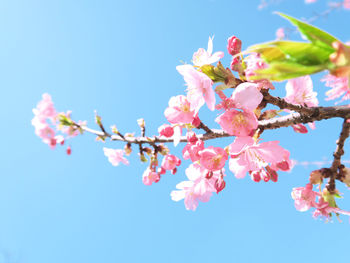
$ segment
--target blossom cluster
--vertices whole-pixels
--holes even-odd
[[[193,54],[192,63],[176,66],[177,71],[183,78],[187,88],[184,93],[171,97],[163,114],[168,122],[158,128],[159,135],[150,138],[145,136],[145,123],[143,119],[137,120],[141,130],[142,138],[148,138],[149,149],[132,135],[123,135],[113,126],[112,133],[120,140],[126,142],[125,149],[103,148],[103,152],[113,166],[130,163],[125,156],[132,152],[131,143],[138,144],[140,160],[147,163],[149,156],[149,163],[142,176],[142,182],[147,186],[160,181],[161,177],[167,173],[176,174],[179,166],[183,163],[180,158],[170,153],[170,150],[158,141],[172,141],[176,147],[180,141],[187,141],[182,149],[182,158],[190,163],[185,172],[187,180],[180,182],[171,193],[172,200],[177,201],[184,200],[185,209],[195,210],[201,202],[208,202],[213,193],[220,193],[226,186],[225,179],[229,171],[240,180],[248,175],[253,182],[278,182],[278,171],[288,172],[293,168],[293,162],[290,158],[290,152],[282,147],[278,141],[264,141],[261,137],[263,130],[259,130],[259,121],[272,119],[283,112],[268,107],[264,95],[275,88],[269,79],[256,78],[259,71],[269,67],[260,54],[252,52],[244,58],[241,52],[242,41],[234,35],[227,41],[227,51],[231,58],[230,68],[224,68],[220,61],[224,56],[224,52],[213,52],[213,38],[209,38],[207,50],[200,48]],[[63,144],[67,138],[76,136],[83,131],[86,122],[73,122],[69,113],[57,113],[49,94],[44,94],[42,99],[33,111],[35,116],[32,121],[36,135],[52,148],[59,144]],[[313,173],[309,183],[304,187],[294,188],[292,194],[297,210],[304,211],[315,207],[314,217],[322,216],[328,219],[332,213],[339,214],[350,214],[337,207],[334,198],[336,192],[329,192],[326,187],[321,193],[313,191],[313,184],[321,184],[322,180]],[[285,87],[286,91],[284,102],[290,105],[299,105],[303,107],[315,107],[319,104],[311,77],[307,75],[288,80]],[[200,120],[199,113],[203,106],[216,113],[215,121],[222,132],[234,139],[224,147],[209,146],[198,131],[204,130],[207,135],[214,132]],[[331,90],[327,91],[328,100],[342,97],[342,101],[350,98],[348,76],[338,76],[330,74],[322,79]],[[104,140],[111,135],[105,131],[100,117],[96,115],[96,122],[102,130],[97,139]],[[291,125],[296,133],[308,133],[307,127],[301,123]],[[309,123],[310,129],[315,129],[315,123]],[[159,155],[163,156],[162,162],[158,161]],[[66,153],[72,152],[69,146]],[[291,109],[283,111],[290,113]]]
[[[46,93],[42,95],[42,100],[38,103],[36,108],[33,109],[34,117],[32,120],[32,125],[34,126],[36,135],[41,138],[43,142],[49,145],[52,150],[58,145],[64,145],[66,139],[77,136],[79,133],[79,129],[71,125],[67,126],[61,124],[59,120],[62,116],[65,120],[70,120],[70,112],[64,113],[58,113],[55,108],[50,95]],[[71,153],[71,148],[69,145],[66,149],[66,152],[69,156]],[[86,123],[79,121],[80,126]]]

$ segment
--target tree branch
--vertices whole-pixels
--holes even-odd
[[[335,180],[339,178],[336,177],[338,177],[339,169],[341,165],[341,157],[344,153],[344,146],[345,140],[349,137],[350,133],[350,122],[349,124],[345,118],[342,126],[342,130],[340,134],[339,138],[337,141],[337,146],[335,151],[333,154],[334,159],[331,167],[330,168],[330,177],[329,181],[327,185],[327,189],[330,193],[334,193],[335,189],[336,189],[335,184]]]
[[[296,112],[285,116],[280,117],[267,120],[260,120],[258,128],[264,130],[281,128],[282,127],[288,127],[295,124],[304,123],[304,124],[316,121],[339,117],[345,119],[350,118],[350,108],[347,104],[343,106],[325,107],[308,107],[308,114],[304,114]],[[141,137],[130,137],[125,136],[124,138],[117,134],[110,135],[110,134],[105,132],[96,130],[74,123],[75,126],[84,130],[85,131],[96,135],[110,138],[111,140],[118,141],[126,142],[132,144],[142,144],[144,143],[152,145],[155,143],[169,143],[174,142],[174,138],[168,138],[156,136],[150,137],[141,136]],[[212,129],[206,128],[211,131],[204,134],[199,134],[197,138],[204,141],[219,138],[230,137],[234,137],[222,130]],[[187,142],[186,136],[181,136],[180,142]]]

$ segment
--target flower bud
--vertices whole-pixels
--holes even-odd
[[[141,154],[139,154],[141,162],[148,162],[147,158],[145,157],[143,153]]]
[[[191,124],[195,127],[198,127],[200,125],[201,121],[198,116],[199,115],[196,115],[193,120]]]
[[[208,171],[208,172],[205,177],[207,179],[208,179],[212,178],[213,174],[213,172],[212,171]]]
[[[124,148],[125,154],[128,156],[131,154],[132,150],[131,144],[129,143],[127,143]]]
[[[160,136],[164,136],[168,138],[173,136],[174,134],[174,130],[172,126],[168,124],[165,124],[161,125],[158,129],[158,133],[159,131]]]
[[[141,129],[145,128],[145,122],[143,118],[141,118],[137,120],[137,122],[139,126]]]
[[[158,150],[158,152],[164,156],[168,154],[170,152],[169,148],[162,144],[158,145],[159,152]]]
[[[217,194],[220,192],[224,189],[226,184],[222,177],[221,177],[215,181],[215,186],[214,186],[217,192]]]
[[[299,124],[292,125],[293,130],[298,133],[302,133],[303,134],[308,133],[308,131],[306,127],[302,124],[301,123]]]
[[[119,132],[116,126],[117,125],[113,125],[110,127],[113,133],[118,134]]]
[[[242,44],[241,40],[239,39],[235,36],[231,36],[228,40],[228,42],[227,49],[229,54],[233,56],[241,52],[241,48]]]
[[[261,177],[259,173],[259,171],[253,171],[251,172],[250,173],[251,179],[255,182],[259,182],[261,181]]]
[[[147,155],[151,155],[152,153],[152,149],[148,147],[144,147],[143,149],[145,153],[146,152]]]
[[[67,155],[71,155],[71,153],[72,151],[70,146],[68,146],[66,150]]]

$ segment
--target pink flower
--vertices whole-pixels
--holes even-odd
[[[236,108],[249,110],[254,111],[257,107],[261,102],[263,98],[263,96],[260,92],[257,84],[253,83],[246,82],[239,85],[236,88],[233,92],[231,96],[231,98]]]
[[[124,151],[120,149],[113,149],[104,147],[103,149],[105,156],[107,156],[110,163],[114,166],[118,166],[120,162],[121,162],[126,165],[130,164],[129,163],[127,159],[122,155],[124,155]]]
[[[169,101],[169,107],[165,110],[164,114],[168,121],[173,124],[184,124],[191,123],[193,120],[195,115],[193,110],[191,110],[191,106],[190,103],[185,96],[181,95],[175,97],[171,97]]]
[[[258,126],[258,121],[254,113],[250,111],[239,111],[232,109],[233,110],[226,111],[215,119],[215,120],[221,127],[224,131],[231,135],[238,136],[247,136],[251,134]]]
[[[225,94],[221,91],[216,92],[223,101],[217,105],[216,104],[216,109],[223,109],[228,110],[234,108],[244,109],[252,111],[256,109],[261,102],[263,98],[263,96],[259,90],[257,84],[253,83],[246,82],[237,86],[232,93],[231,97],[227,98]]]
[[[173,136],[174,134],[174,130],[172,126],[167,124],[165,124],[161,125],[158,129],[158,131],[161,137],[162,136],[169,138]]]
[[[33,112],[35,116],[41,120],[49,119],[53,122],[54,122],[57,116],[57,113],[55,109],[50,95],[46,93],[42,95],[42,99],[43,98],[37,105],[37,108],[33,109]]]
[[[316,197],[320,195],[319,193],[312,191],[313,185],[310,183],[303,187],[293,188],[291,195],[295,202],[295,208],[299,211],[303,212],[308,210],[312,207],[316,207]]]
[[[228,40],[227,49],[229,54],[233,56],[241,52],[241,48],[242,44],[241,40],[235,36],[231,36]]]
[[[350,0],[344,0],[343,5],[344,9],[350,9]]]
[[[305,105],[309,107],[319,106],[318,105],[317,92],[314,92],[313,89],[312,79],[308,76],[305,76],[301,77],[289,80],[288,81],[286,85],[286,95],[285,100],[290,103],[298,105]]]
[[[219,147],[215,147],[211,146],[199,152],[200,158],[200,163],[202,166],[210,171],[215,171],[220,170],[224,167],[226,162],[228,159],[228,155],[225,150]]]
[[[276,38],[279,40],[281,40],[285,38],[285,35],[284,28],[282,27],[277,29],[275,35],[276,33]]]
[[[198,49],[198,51],[193,54],[193,59],[192,57],[193,63],[194,65],[200,67],[204,65],[211,64],[216,62],[220,60],[224,55],[224,53],[222,52],[217,52],[213,54],[212,55],[213,48],[213,44],[212,39],[213,38],[209,37],[208,45],[208,49],[206,50],[205,50],[202,48]]]
[[[176,166],[182,165],[181,164],[181,160],[177,157],[174,155],[169,154],[164,157],[162,162],[161,167],[166,170],[172,170],[176,168]]]
[[[43,140],[43,142],[47,144],[52,148],[56,147],[55,130],[51,127],[52,125],[55,126],[56,124],[57,113],[55,109],[50,95],[45,93],[44,95],[43,93],[42,100],[37,104],[37,108],[33,109],[34,117],[31,122],[35,129],[35,134]],[[51,126],[48,121],[49,119],[51,123]]]
[[[205,102],[210,110],[215,110],[215,94],[212,88],[213,82],[208,76],[203,73],[196,70],[193,66],[189,65],[182,65],[176,67],[179,73],[183,76],[188,88],[187,98],[191,106],[190,111],[194,110],[196,115]]]
[[[204,142],[200,140],[197,138],[195,133],[193,132],[188,132],[187,134],[187,138],[188,142],[184,148],[182,152],[184,160],[191,159],[192,162],[195,162],[199,160],[200,158],[199,152],[204,149]]]
[[[144,172],[142,178],[142,180],[145,185],[152,185],[152,183],[156,183],[159,182],[160,178],[160,175],[157,173],[153,171],[148,167]]]
[[[330,90],[326,92],[326,96],[328,96],[329,97],[325,99],[327,100],[332,100],[340,97],[343,96],[341,100],[342,101],[350,99],[350,94],[349,81],[348,77],[337,77],[333,75],[329,74],[324,77],[324,78],[320,80],[327,83],[325,83],[326,86],[331,88]]]
[[[180,190],[175,190],[171,192],[171,196],[172,200],[177,201],[184,199],[185,206],[187,210],[194,210],[197,208],[199,201],[204,202],[208,202],[213,192],[217,192],[217,190],[222,190],[224,186],[223,179],[218,178],[225,176],[222,171],[217,171],[213,173],[209,179],[205,177],[208,173],[208,170],[205,169],[198,164],[192,163],[186,170],[186,174],[189,180],[190,181],[184,181],[178,184],[176,188]]]
[[[289,161],[289,155],[286,154],[288,151],[278,145],[278,141],[265,142],[260,144],[254,142],[253,138],[249,137],[236,137],[235,141],[229,145],[229,151],[231,158],[229,161],[229,166],[230,170],[234,173],[237,178],[244,178],[247,172],[259,171],[270,164],[272,169],[276,171],[275,167],[278,167],[278,164],[282,164]],[[280,167],[287,168],[286,165]]]
[[[258,53],[252,53],[252,54],[245,58],[244,60],[246,65],[245,74],[246,77],[248,81],[253,82],[258,84],[259,89],[263,89],[262,88],[266,89],[271,88],[269,89],[274,89],[273,85],[272,84],[269,80],[265,79],[258,80],[254,80],[253,77],[257,75],[256,74],[255,71],[267,68],[268,66]]]
[[[327,220],[329,220],[331,213],[341,214],[350,216],[350,212],[339,209],[341,208],[329,206],[331,205],[322,198],[324,197],[320,197],[319,200],[320,201],[316,204],[316,208],[318,208],[314,211],[313,216],[314,218],[321,217]]]

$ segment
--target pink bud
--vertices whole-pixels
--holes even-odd
[[[255,182],[259,182],[261,181],[261,177],[259,173],[259,171],[254,171],[250,173],[251,179]]]
[[[174,130],[172,126],[167,124],[164,124],[158,128],[158,131],[161,136],[164,136],[168,138],[173,136],[174,134]]]
[[[56,146],[56,142],[57,143],[55,138],[51,138],[50,140],[50,144],[49,144],[51,148],[54,148]]]
[[[308,132],[307,128],[302,124],[295,124],[297,125],[292,125],[293,128],[295,132],[304,134]]]
[[[241,40],[239,39],[235,36],[231,36],[228,40],[228,42],[227,49],[229,54],[233,56],[241,52],[241,48],[242,44]]]
[[[214,186],[217,192],[217,194],[223,190],[224,189],[226,184],[224,180],[222,179],[224,178],[220,178],[216,180],[215,185],[216,186]]]
[[[193,120],[191,124],[195,127],[198,127],[200,125],[201,121],[198,116],[199,115],[196,115]]]
[[[187,141],[191,144],[195,144],[196,143],[198,139],[195,133],[193,132],[188,132],[186,136],[187,137]]]
[[[71,153],[72,151],[70,146],[68,146],[66,150],[67,155],[71,155]]]
[[[284,161],[277,163],[277,166],[276,164],[277,168],[278,168],[283,171],[287,171],[290,170],[290,167],[288,162],[287,161]]]
[[[210,171],[206,174],[205,178],[208,179],[212,178],[213,174],[213,173],[214,172]]]
[[[177,170],[176,166],[172,171],[171,169],[171,173],[172,175],[176,174]]]
[[[157,176],[154,182],[157,183],[160,181],[161,176],[158,174],[158,178]]]

